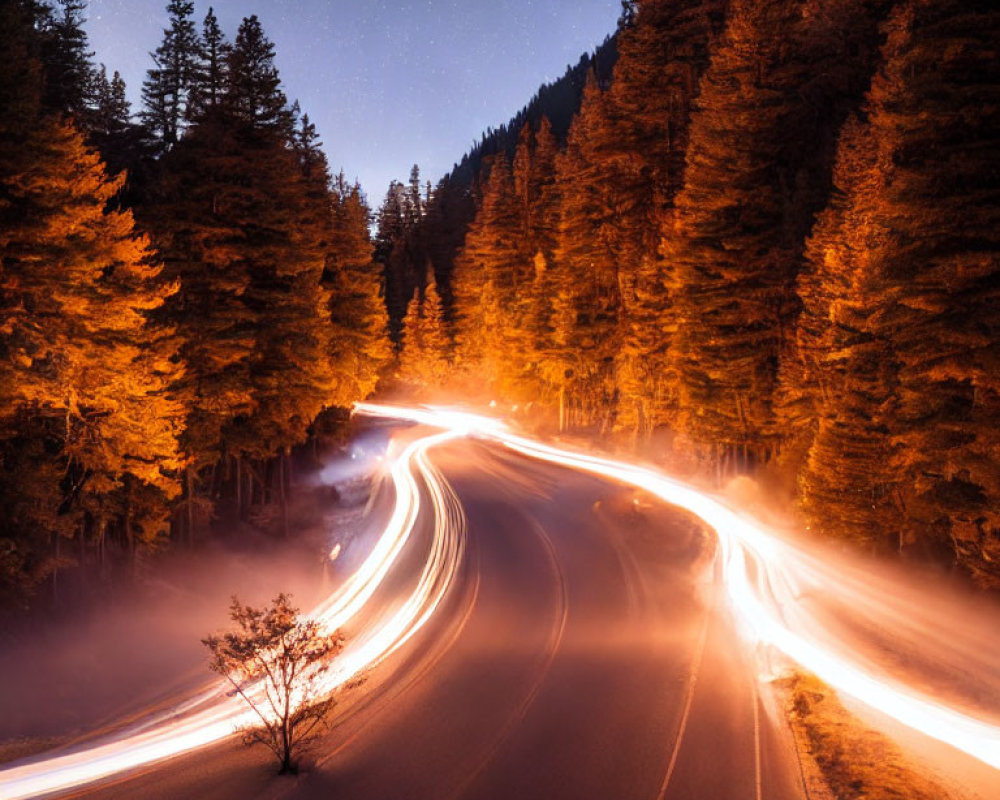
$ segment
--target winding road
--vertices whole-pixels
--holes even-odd
[[[316,749],[314,768],[291,781],[264,779],[255,760],[227,745],[171,760],[138,776],[81,795],[96,798],[264,797],[417,798],[693,798],[779,800],[804,796],[788,733],[756,692],[755,672],[714,595],[714,538],[686,514],[665,509],[635,509],[631,491],[564,468],[538,463],[477,442],[459,441],[435,451],[435,461],[456,492],[467,516],[468,554],[446,602],[425,627],[344,702],[340,721]],[[410,544],[414,552],[399,562],[401,572],[415,569],[428,545],[430,520]]]
[[[331,688],[365,676],[363,685],[343,691],[336,722],[317,744],[306,769],[296,778],[276,778],[266,752],[243,750],[229,733],[242,710],[217,690],[205,689],[183,708],[89,745],[0,769],[0,795],[20,798],[48,792],[90,798],[363,798],[367,800],[479,798],[779,799],[807,797],[791,734],[766,681],[775,654],[797,661],[879,713],[930,736],[992,774],[1000,760],[1000,734],[993,723],[932,699],[925,690],[935,682],[948,687],[956,660],[963,672],[952,684],[989,701],[999,684],[993,639],[964,635],[942,608],[936,613],[891,582],[884,585],[829,558],[804,553],[706,494],[637,467],[559,450],[502,432],[491,420],[431,411],[370,407],[368,413],[415,421],[386,464],[387,485],[372,496],[374,506],[393,510],[371,552],[337,591],[311,612],[318,620],[346,631],[350,645],[338,661]],[[907,673],[898,657],[913,641],[921,644],[932,667]],[[934,662],[925,632],[933,628],[941,656]]]

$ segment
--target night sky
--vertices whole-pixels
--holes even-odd
[[[541,83],[557,78],[586,51],[592,50],[613,30],[621,8],[617,0],[229,0],[198,0],[194,9],[199,30],[210,3],[231,42],[242,17],[256,13],[277,49],[277,63],[289,100],[297,99],[318,127],[334,172],[342,167],[350,179],[358,178],[374,206],[380,203],[391,179],[407,180],[412,163],[419,163],[423,178],[436,182],[487,128],[504,123],[529,100]],[[96,60],[123,74],[134,110],[138,112],[141,83],[167,23],[166,0],[90,0],[87,27]]]

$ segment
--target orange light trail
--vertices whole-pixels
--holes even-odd
[[[493,441],[525,456],[631,485],[698,516],[717,533],[725,593],[742,632],[753,641],[771,646],[843,692],[905,724],[1000,769],[1000,728],[934,701],[868,666],[801,601],[813,591],[828,592],[841,578],[755,520],[742,515],[720,499],[650,469],[547,445],[510,432],[499,420],[450,409],[357,404],[356,413],[419,423],[444,432],[417,436],[393,459],[389,473],[395,492],[393,513],[368,557],[334,594],[309,614],[330,631],[350,626],[354,629],[347,646],[324,679],[323,690],[332,691],[362,671],[382,661],[412,637],[434,613],[453,582],[465,553],[465,518],[458,498],[428,458],[429,449],[466,436]],[[221,684],[163,715],[155,716],[114,736],[66,753],[30,760],[0,771],[0,797],[17,800],[74,788],[225,739],[253,719],[239,698],[227,697]],[[434,526],[422,570],[408,594],[388,610],[371,608],[374,597],[412,538],[421,510],[421,483],[430,499]]]
[[[550,446],[510,432],[498,420],[443,408],[407,408],[358,403],[357,413],[408,420],[495,441],[525,456],[593,474],[642,489],[669,504],[692,512],[716,532],[720,546],[724,586],[733,612],[744,634],[757,642],[771,646],[816,675],[831,686],[907,726],[1000,769],[1000,727],[952,709],[856,663],[849,648],[830,636],[824,637],[824,624],[803,608],[799,600],[807,590],[837,591],[831,581],[822,582],[823,576],[808,555],[785,541],[758,521],[742,515],[722,501],[690,485],[642,467]]]
[[[358,628],[318,686],[322,693],[332,692],[362,671],[369,669],[398,649],[426,623],[447,592],[463,559],[465,518],[456,496],[427,458],[428,450],[462,434],[447,431],[414,439],[398,456],[389,472],[396,493],[393,512],[370,554],[340,588],[307,616],[320,621],[329,632],[351,624]],[[237,729],[251,724],[256,720],[240,698],[227,696],[227,686],[221,683],[166,714],[157,715],[112,737],[65,753],[28,761],[0,771],[0,798],[18,800],[79,787],[117,773],[166,759],[232,736]],[[388,612],[379,610],[373,619],[359,619],[411,538],[421,509],[420,481],[429,493],[434,517],[433,533],[421,574],[409,594]]]

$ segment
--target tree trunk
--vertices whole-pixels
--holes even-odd
[[[237,511],[237,519],[243,519],[243,493],[241,458],[237,455],[233,457],[235,462],[236,505]]]
[[[187,540],[189,545],[193,544],[195,536],[194,494],[194,484],[192,467],[190,464],[185,471],[187,501],[186,505],[187,533]]]
[[[125,478],[126,492],[126,497],[124,522],[130,568],[134,575],[136,568],[136,550],[132,525],[132,483],[130,478],[127,474]]]
[[[287,454],[283,454],[279,455],[278,468],[279,495],[282,518],[282,534],[284,538],[288,538],[289,534],[287,496],[286,486],[285,482],[287,469]]]

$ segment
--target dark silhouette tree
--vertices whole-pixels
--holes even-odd
[[[83,15],[87,5],[86,0],[57,0],[55,7],[44,4],[35,4],[41,17],[38,23],[43,42],[42,57],[45,75],[43,102],[48,109],[72,115],[83,125],[93,100],[93,67],[90,60],[94,54],[89,48],[88,37],[83,27],[85,20]]]
[[[231,47],[220,27],[212,6],[204,17],[201,39],[200,58],[195,71],[189,99],[188,116],[190,120],[195,120],[218,109],[226,94],[229,75],[229,62]]]
[[[143,104],[142,119],[167,150],[179,140],[189,113],[192,89],[197,75],[201,49],[201,45],[193,19],[194,3],[190,0],[168,0],[169,27],[164,30],[162,42],[152,54],[155,66],[148,71],[142,89]]]

